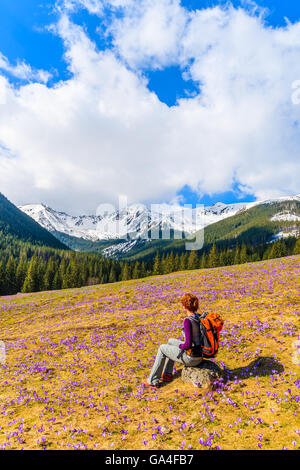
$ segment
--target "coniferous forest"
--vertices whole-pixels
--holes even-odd
[[[282,257],[294,254],[300,254],[300,239],[291,238],[281,239],[274,242],[257,246],[243,244],[232,247],[219,246],[214,244],[199,251],[170,252],[161,254],[157,252],[154,259],[146,259],[142,261],[120,261],[109,259],[97,254],[74,252],[70,250],[55,249],[50,247],[33,245],[29,242],[20,241],[9,235],[0,234],[0,295],[11,295],[20,292],[24,293],[41,291],[65,289],[141,278],[153,275],[161,275],[176,271],[211,268],[238,264]]]

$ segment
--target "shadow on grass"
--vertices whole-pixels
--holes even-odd
[[[253,377],[264,376],[268,376],[276,374],[281,374],[284,370],[284,366],[278,361],[272,357],[259,357],[246,366],[233,369],[229,369],[225,368],[223,372],[228,380],[240,379],[241,380],[247,379]]]
[[[203,376],[200,371],[200,376],[192,377],[188,377],[189,380],[183,379],[183,382],[190,382],[195,384],[194,379],[201,384],[199,388],[209,389],[213,390],[223,386],[227,383],[236,380],[245,380],[254,377],[258,377],[269,376],[283,373],[284,367],[281,363],[272,357],[259,357],[245,366],[233,369],[229,369],[225,366],[223,370],[216,362],[209,360],[203,360],[199,366],[191,368],[186,368],[188,369],[203,371]],[[174,381],[182,377],[182,373],[185,368],[183,367],[177,370],[173,377]],[[168,385],[168,383],[161,383],[160,387],[164,387]]]
[[[202,369],[205,375],[208,371],[216,373],[211,378],[207,379],[208,383],[210,381],[216,386],[221,382],[225,383],[236,380],[245,380],[254,377],[270,376],[276,374],[280,374],[284,372],[284,367],[282,364],[272,357],[259,357],[245,366],[233,369],[229,369],[225,366],[223,370],[217,363],[210,360],[203,360],[201,364],[194,369]],[[176,371],[177,372],[173,379],[181,378],[183,369],[183,367]]]

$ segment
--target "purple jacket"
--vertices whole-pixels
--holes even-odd
[[[185,318],[183,326],[184,326],[185,342],[179,345],[179,348],[183,350],[186,350],[191,348],[192,346],[192,328],[191,321],[187,318]]]

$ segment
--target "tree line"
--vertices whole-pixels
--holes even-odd
[[[0,295],[9,295],[21,292],[27,293],[41,291],[65,289],[141,278],[153,275],[162,275],[177,271],[209,268],[247,263],[268,259],[278,258],[294,254],[300,254],[300,239],[288,238],[255,247],[244,244],[233,247],[224,247],[214,244],[199,251],[170,252],[161,254],[157,252],[155,258],[144,261],[117,261],[95,254],[83,253],[33,246],[27,243],[10,240],[10,244],[2,244],[0,239]]]
[[[157,251],[153,266],[153,274],[157,275],[175,271],[212,268],[224,266],[235,265],[264,260],[278,258],[295,254],[300,254],[300,238],[296,239],[291,237],[290,238],[278,240],[272,243],[265,244],[255,247],[251,245],[239,244],[232,248],[228,247],[226,248],[218,247],[215,243],[209,248],[204,249],[199,252],[197,251],[184,252],[180,255],[171,253],[161,256]]]

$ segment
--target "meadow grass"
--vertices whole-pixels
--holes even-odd
[[[299,339],[300,314],[299,279],[300,256],[229,267],[176,273],[137,280],[54,292],[31,294],[21,298],[0,299],[0,339],[6,343],[6,363],[0,367],[0,448],[5,449],[209,449],[300,449],[300,424],[299,413],[300,364],[292,344]],[[214,391],[202,390],[181,381],[180,373],[181,366],[177,363],[173,382],[157,390],[144,389],[141,382],[147,378],[159,345],[172,337],[180,338],[183,316],[180,298],[187,291],[199,296],[201,311],[218,311],[225,321],[216,363],[230,372],[231,380]],[[274,365],[256,371],[252,363],[259,357],[272,358]]]

